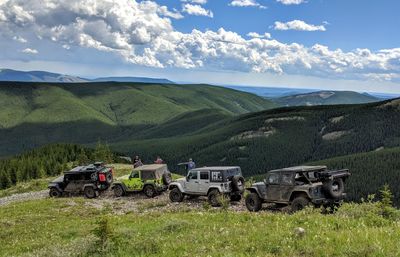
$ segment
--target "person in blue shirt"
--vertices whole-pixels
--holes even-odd
[[[196,166],[195,162],[191,159],[193,158],[190,158],[188,163],[187,164],[187,169],[188,171],[194,169]]]

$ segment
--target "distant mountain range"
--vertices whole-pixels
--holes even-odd
[[[284,106],[306,106],[323,105],[346,104],[356,104],[374,102],[379,101],[380,99],[365,93],[359,93],[351,91],[318,91],[309,93],[292,95],[281,97],[275,100],[279,105]]]
[[[167,79],[158,78],[136,77],[105,77],[93,79],[90,79],[67,75],[42,71],[21,71],[9,69],[0,69],[0,81],[4,81],[35,82],[40,82],[63,83],[72,83],[95,82],[110,82],[108,81],[117,82],[129,82],[144,83],[167,84],[173,84],[175,83]]]

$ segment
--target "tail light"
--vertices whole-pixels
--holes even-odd
[[[99,181],[101,182],[105,182],[106,181],[106,177],[105,174],[101,173],[99,175]]]

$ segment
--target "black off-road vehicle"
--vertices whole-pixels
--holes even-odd
[[[65,171],[63,175],[57,178],[48,185],[50,197],[59,197],[63,195],[69,194],[78,194],[83,192],[87,198],[94,198],[98,196],[100,192],[105,190],[109,188],[113,181],[113,172],[111,168],[105,167],[103,163],[99,162],[85,166],[80,166],[76,167],[69,171]]]
[[[265,179],[263,182],[254,183],[250,188],[246,188],[249,192],[246,198],[246,206],[249,211],[255,212],[260,210],[263,203],[273,203],[284,206],[290,205],[292,211],[297,211],[302,209],[307,205],[311,204],[317,207],[323,206],[326,207],[333,207],[338,205],[345,198],[344,187],[344,183],[351,174],[347,169],[339,170],[328,170],[326,166],[299,166],[281,169],[268,171]]]

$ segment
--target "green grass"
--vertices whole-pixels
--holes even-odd
[[[6,189],[2,190],[0,190],[0,198],[3,197],[9,196],[14,194],[30,192],[34,191],[38,191],[47,189],[48,184],[52,179],[53,181],[54,177],[48,177],[50,178],[37,179],[26,182],[17,183],[16,185]]]
[[[335,215],[323,215],[314,210],[308,210],[292,215],[264,211],[259,213],[225,211],[214,209],[207,211],[159,211],[137,212],[119,215],[113,213],[110,207],[101,209],[95,208],[82,198],[50,199],[11,204],[0,208],[0,256],[7,256],[319,256],[400,256],[400,247],[398,240],[400,233],[400,224],[397,218],[386,219],[380,216],[377,205],[372,203],[357,204],[346,204]],[[298,227],[305,228],[305,235],[300,235],[295,232]],[[103,242],[98,237],[99,233],[109,239]],[[103,221],[101,226],[98,221]]]

